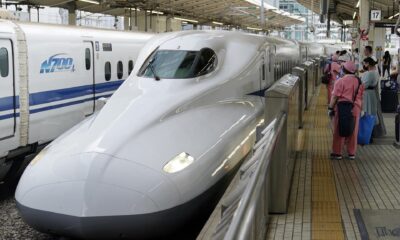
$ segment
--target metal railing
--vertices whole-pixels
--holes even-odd
[[[282,112],[279,116],[272,121],[262,132],[262,137],[254,147],[254,154],[240,170],[240,183],[238,188],[229,195],[223,204],[221,220],[212,239],[239,240],[263,239],[265,238],[268,215],[268,210],[269,176],[268,172],[270,163],[280,135],[287,117],[286,113]]]

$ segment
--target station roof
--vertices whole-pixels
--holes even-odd
[[[365,0],[329,0],[329,10],[331,14],[332,18],[340,22],[344,20],[353,20],[354,12],[358,13],[358,9],[359,1],[367,1]],[[370,8],[373,9],[382,10],[382,15],[383,19],[387,19],[394,15],[398,12],[398,5],[397,0],[370,0]],[[307,8],[318,14],[320,13],[320,4],[321,0],[296,0],[301,4]]]
[[[80,10],[95,13],[100,13],[118,16],[129,16],[130,8],[158,12],[171,16],[194,20],[201,24],[209,24],[215,22],[230,25],[244,27],[270,29],[278,29],[287,26],[304,22],[304,18],[281,11],[267,4],[264,4],[266,22],[265,26],[261,26],[260,15],[260,0],[198,0],[196,1],[190,0],[99,0],[21,0],[19,1],[13,1],[25,4],[65,8],[71,7],[71,3],[76,5],[76,10]]]

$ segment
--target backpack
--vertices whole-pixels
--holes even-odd
[[[324,72],[325,73],[321,76],[321,80],[322,84],[324,84],[328,85],[330,81],[331,77],[331,63],[329,63],[328,67],[328,71]]]
[[[348,101],[344,101],[340,102],[337,103],[338,115],[338,125],[339,135],[342,137],[348,137],[352,135],[354,131],[355,125],[355,119],[353,115],[353,110],[355,101],[359,91],[359,89],[362,83],[360,78],[356,77],[358,80],[358,86],[354,96],[352,100],[352,102]]]

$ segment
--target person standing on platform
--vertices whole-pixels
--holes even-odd
[[[388,77],[390,77],[391,60],[391,57],[389,51],[385,51],[385,53],[383,57],[383,68],[382,66],[383,70],[382,77],[386,76],[385,75],[386,70],[388,74]]]
[[[346,61],[343,65],[344,76],[335,82],[332,94],[332,98],[328,107],[328,114],[330,117],[334,117],[333,122],[333,140],[331,158],[338,160],[342,159],[342,150],[345,144],[347,144],[347,148],[348,158],[354,161],[357,148],[357,140],[359,121],[362,105],[363,87],[359,79],[355,75],[356,67],[353,61]],[[339,127],[343,128],[344,124],[348,124],[351,125],[351,121],[348,122],[342,121],[343,126],[339,126],[339,117],[338,104],[347,102],[351,102],[353,106],[350,114],[353,116],[354,124],[352,127],[354,127],[351,135],[347,137],[340,136]]]
[[[353,53],[353,60],[355,64],[357,69],[359,69],[360,66],[358,65],[360,64],[359,57],[359,52],[358,48],[356,48]]]
[[[371,139],[372,142],[372,137],[381,137],[386,135],[386,128],[384,122],[381,106],[379,95],[379,82],[380,76],[378,72],[377,73],[376,62],[371,58],[369,57],[364,59],[363,64],[365,71],[361,79],[364,85],[366,90],[364,94],[363,108],[363,112],[367,114],[374,115],[376,116],[375,125]]]
[[[363,60],[363,67],[365,71],[361,78],[361,80],[364,86],[365,91],[363,97],[362,111],[362,115],[366,114],[375,116],[375,125],[379,124],[378,110],[378,106],[380,103],[379,99],[376,94],[376,90],[379,80],[380,76],[376,70],[376,62],[371,58],[369,57]],[[371,141],[372,143],[372,136]]]
[[[367,58],[369,57],[373,59],[376,63],[377,64],[379,63],[377,59],[373,54],[373,48],[370,46],[366,46],[364,50],[364,57]],[[379,75],[381,74],[381,71],[378,65],[377,68]],[[359,72],[363,72],[365,71],[361,71]]]
[[[332,61],[325,67],[324,72],[325,73],[331,72],[330,73],[329,83],[325,86],[327,86],[328,98],[328,105],[331,99],[333,88],[335,82],[339,77],[339,75],[341,67],[337,62],[338,61],[338,57],[337,55],[333,55],[332,57]]]

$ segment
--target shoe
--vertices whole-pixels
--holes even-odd
[[[342,159],[342,155],[333,153],[331,153],[330,156],[331,159],[336,160],[341,160]]]
[[[356,159],[355,155],[349,155],[348,158],[350,160],[355,160]]]

